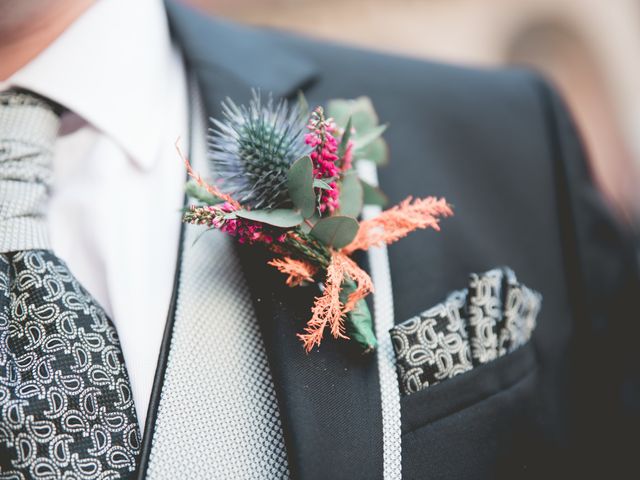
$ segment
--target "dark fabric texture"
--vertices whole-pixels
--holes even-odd
[[[250,247],[241,247],[239,253],[255,303],[255,307],[263,334],[278,398],[292,476],[296,478],[382,478],[382,424],[379,388],[375,357],[371,355],[363,356],[357,346],[343,342],[326,341],[311,354],[306,354],[296,335],[309,318],[313,298],[321,293],[316,286],[292,289],[285,285],[279,273],[265,263],[271,258]]]
[[[520,281],[540,292],[544,300],[531,341],[524,347],[402,400],[403,478],[559,478],[564,474],[591,478],[604,471],[612,478],[633,460],[634,444],[628,435],[638,433],[640,410],[637,312],[632,302],[640,292],[637,263],[630,238],[616,224],[596,192],[578,136],[563,104],[545,81],[525,70],[478,70],[394,57],[211,20],[180,5],[168,4],[174,35],[199,83],[208,115],[219,116],[219,102],[227,95],[242,103],[249,97],[251,86],[291,98],[302,88],[312,106],[333,98],[371,97],[382,120],[392,124],[386,135],[391,151],[391,165],[379,171],[382,188],[394,204],[408,196],[444,195],[455,207],[455,216],[442,222],[442,232],[421,231],[389,248],[397,324],[438,303],[467,280],[469,273],[507,264],[514,269]],[[297,478],[381,478],[381,414],[375,358],[355,356],[346,343],[326,341],[318,352],[306,356],[293,334],[302,330],[314,292],[311,288],[291,290],[282,286],[284,280],[264,266],[264,257],[253,249],[242,249],[240,253],[263,333],[277,391],[292,473]]]

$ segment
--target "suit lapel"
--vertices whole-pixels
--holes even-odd
[[[319,294],[317,287],[286,288],[280,274],[265,264],[270,257],[257,249],[238,247],[240,258],[250,288],[268,356],[279,404],[291,470],[295,478],[381,478],[382,466],[382,424],[378,378],[375,355],[364,356],[349,344],[328,339],[309,355],[305,354],[297,337],[309,317],[314,296]]]
[[[317,70],[311,62],[286,50],[278,41],[276,36],[267,32],[246,28],[208,17],[175,2],[168,2],[167,6],[172,34],[181,48],[191,71],[195,73],[201,89],[205,110],[210,115],[218,114],[221,101],[227,97],[233,98],[236,103],[244,102],[250,95],[252,88],[259,89],[266,93],[271,93],[275,98],[286,97],[311,84],[317,77]]]
[[[313,297],[319,293],[317,287],[287,288],[279,274],[265,263],[270,258],[257,248],[237,248],[238,253],[255,307],[275,385],[292,475],[296,478],[364,478],[373,479],[382,477],[382,424],[378,375],[375,355],[363,356],[346,343],[328,340],[318,350],[306,356],[295,334],[301,331],[310,314]],[[188,68],[196,77],[208,117],[220,117],[220,102],[227,96],[240,103],[248,99],[251,88],[257,88],[276,97],[291,97],[317,78],[315,66],[308,61],[285,50],[272,35],[208,19],[180,5],[168,3],[167,7],[174,36],[184,52]]]

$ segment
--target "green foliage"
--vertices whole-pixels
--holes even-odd
[[[316,223],[320,220],[320,214],[317,210],[315,211],[313,216],[309,218],[299,226],[299,229],[305,234],[310,234],[311,230],[315,224]]]
[[[361,160],[368,160],[379,166],[387,165],[389,160],[389,152],[387,144],[383,138],[377,138],[368,144],[368,145],[361,148],[356,152],[354,152],[354,158]]]
[[[351,137],[352,121],[350,117],[344,128],[344,132],[340,143],[338,149],[337,154],[339,159],[343,158],[347,150],[348,144]]]
[[[274,209],[270,210],[238,210],[232,213],[238,217],[259,222],[264,223],[281,228],[291,228],[300,225],[304,220],[304,219],[301,213],[295,210],[285,209]]]
[[[365,205],[376,205],[381,207],[385,207],[388,203],[388,198],[379,188],[372,185],[366,182],[361,180],[360,182],[363,189],[363,201]]]
[[[361,299],[356,304],[353,310],[347,314],[346,323],[347,335],[358,343],[363,348],[365,353],[368,353],[376,348],[377,342],[373,328],[372,315],[365,300]],[[341,288],[340,297],[342,303],[346,303],[350,295],[355,291],[356,287],[355,283],[350,279],[344,281]]]
[[[369,145],[375,140],[380,139],[378,138],[382,135],[389,125],[386,124],[377,126],[366,132],[357,136],[354,140],[354,153],[360,152]]]
[[[295,161],[289,170],[288,175],[288,187],[289,195],[294,205],[301,213],[304,218],[309,218],[314,214],[316,205],[316,196],[314,188],[313,165],[311,158],[308,156],[304,156]]]
[[[313,183],[313,187],[322,189],[327,190],[332,190],[333,188],[327,183],[321,179],[314,179]]]
[[[355,218],[359,216],[362,210],[364,197],[363,192],[363,188],[356,172],[352,170],[344,174],[342,182],[340,186],[340,196],[339,201],[340,207],[338,213],[345,216]]]
[[[358,131],[364,133],[377,125],[379,121],[371,100],[367,97],[362,96],[355,99],[345,100],[347,99],[336,99],[329,102],[327,106],[327,112],[329,116],[333,118],[338,126],[344,128],[351,117],[353,127]]]
[[[223,201],[217,197],[212,195],[194,181],[188,181],[185,187],[186,194],[193,198],[208,205],[215,205],[220,203]]]
[[[356,132],[350,136],[355,145],[353,156],[354,161],[369,160],[378,165],[385,165],[388,161],[388,149],[386,143],[381,137],[387,125],[379,125],[379,121],[371,100],[367,97],[361,97],[351,100],[340,99],[329,101],[327,109],[328,115],[334,118],[337,125],[344,129],[349,121]]]
[[[339,249],[344,247],[350,243],[356,236],[359,226],[358,222],[354,218],[338,215],[323,218],[318,221],[311,230],[310,234],[326,245],[335,249]]]

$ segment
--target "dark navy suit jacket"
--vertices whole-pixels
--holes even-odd
[[[538,75],[522,70],[480,70],[408,59],[318,42],[273,31],[253,29],[207,18],[181,5],[167,4],[174,35],[199,86],[208,117],[220,117],[220,101],[229,96],[239,103],[248,99],[252,87],[291,99],[302,89],[312,106],[333,98],[371,97],[382,120],[393,125],[386,135],[391,151],[391,165],[379,170],[381,186],[394,203],[408,196],[442,195],[455,206],[455,216],[445,221],[441,232],[418,232],[389,248],[396,322],[402,321],[441,301],[450,291],[465,285],[468,274],[508,264],[521,281],[543,294],[543,307],[529,347],[401,400],[403,478],[531,478],[594,477],[604,472],[611,478],[634,460],[638,444],[640,400],[639,368],[640,317],[632,302],[640,295],[636,256],[627,234],[615,224],[596,192],[580,140],[560,98]],[[275,383],[292,475],[304,479],[328,478],[378,479],[382,471],[382,430],[378,375],[374,356],[363,357],[341,342],[326,341],[319,354],[306,355],[295,336],[306,320],[314,289],[287,289],[255,249],[239,251],[255,305]],[[145,456],[153,439],[153,417],[159,396],[160,381],[153,396],[145,440]]]

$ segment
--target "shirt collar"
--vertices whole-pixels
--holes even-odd
[[[171,69],[175,65],[177,52],[172,46],[163,2],[157,0],[100,0],[88,10],[45,50],[8,80],[7,85],[26,88],[52,99],[82,117],[96,128],[109,136],[125,150],[133,162],[144,170],[151,168],[157,159],[158,135],[162,135],[161,124],[164,115],[171,114],[162,108],[164,96],[170,89]]]

